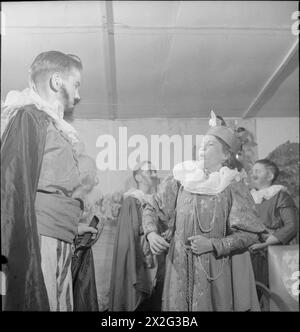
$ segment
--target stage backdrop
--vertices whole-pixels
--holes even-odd
[[[128,169],[126,170],[119,170],[120,162],[124,168],[124,161],[128,160],[126,153],[129,158],[129,162],[134,159],[134,150],[139,149],[143,152],[144,159],[150,159],[159,169],[158,176],[163,177],[169,173],[180,156],[174,151],[174,147],[171,143],[170,151],[163,151],[161,144],[158,152],[156,144],[151,144],[151,138],[158,139],[152,135],[158,135],[166,143],[162,144],[167,147],[165,135],[177,142],[181,139],[182,145],[182,155],[184,159],[184,153],[187,158],[192,155],[192,151],[196,144],[196,135],[204,135],[208,128],[208,119],[198,119],[175,118],[171,119],[151,119],[109,120],[75,120],[73,124],[78,131],[86,147],[87,153],[98,161],[98,165],[106,151],[112,154],[111,159],[116,155],[116,166],[117,170],[98,170],[100,182],[98,188],[104,194],[126,189],[132,185],[132,171]],[[226,119],[227,123],[238,126],[242,126],[249,130],[256,138],[255,127],[255,119],[243,120]],[[116,144],[97,146],[97,139],[99,144],[107,141],[107,138],[101,135],[110,135],[114,140]],[[142,135],[145,139],[147,146],[146,150],[140,146],[141,136],[134,135]],[[168,166],[168,154],[170,152],[170,162]],[[159,155],[159,165],[156,163]],[[190,144],[190,139],[192,139],[192,144]]]
[[[281,117],[283,118],[256,118],[256,138],[258,143],[257,150],[258,156],[260,159],[265,157],[278,146],[288,141],[293,142],[299,143],[299,118]]]

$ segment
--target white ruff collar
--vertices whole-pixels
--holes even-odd
[[[43,111],[54,119],[59,129],[66,134],[73,144],[78,143],[79,141],[79,137],[77,132],[74,127],[67,122],[63,118],[64,112],[59,106],[59,104],[51,105],[40,97],[32,88],[27,88],[22,91],[13,90],[9,92],[3,106],[3,114],[0,115],[4,118],[7,118],[6,123],[8,123],[9,119],[14,116],[16,112],[20,107],[32,104],[36,105],[38,109]]]
[[[258,190],[254,189],[251,190],[251,194],[256,204],[261,204],[263,200],[264,199],[268,200],[274,196],[280,191],[283,190],[283,191],[287,191],[287,189],[285,186],[279,185],[272,185],[272,186]]]
[[[197,194],[215,195],[221,192],[231,183],[235,180],[240,181],[243,175],[237,171],[237,169],[232,170],[225,166],[220,169],[219,171],[206,175],[203,169],[203,162],[195,161],[186,161],[176,165],[173,170],[173,175],[175,179],[179,181],[186,191]]]

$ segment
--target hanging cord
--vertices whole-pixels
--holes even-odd
[[[188,311],[192,311],[193,298],[194,278],[194,260],[193,262],[194,256],[191,247],[191,246],[185,244],[181,239],[178,234],[175,233],[174,236],[184,251],[186,260],[186,282],[185,299],[188,307]]]
[[[187,275],[186,300],[188,307],[188,311],[192,311],[193,302],[193,298],[194,278],[194,273],[193,258],[193,254],[191,248],[186,248],[185,253],[186,251],[187,267]]]

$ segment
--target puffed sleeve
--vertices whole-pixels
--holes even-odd
[[[153,231],[158,232],[157,221],[166,223],[169,229],[174,226],[175,216],[175,212],[177,196],[179,188],[178,182],[170,175],[165,178],[160,184],[158,188],[157,193],[152,196],[151,202],[145,203],[143,206],[143,215],[142,222],[145,236]]]
[[[277,202],[276,211],[279,215],[283,225],[284,226],[277,230],[272,234],[283,244],[286,244],[292,239],[296,236],[298,227],[298,212],[296,207],[291,197],[288,193],[281,191],[278,198]]]
[[[259,240],[259,234],[265,232],[265,228],[260,221],[258,215],[254,202],[247,188],[243,182],[239,181],[232,184],[229,191],[230,196],[229,201],[231,206],[227,222],[228,234],[224,239],[212,239],[212,243],[217,257],[228,255],[235,251],[241,251],[246,249]]]

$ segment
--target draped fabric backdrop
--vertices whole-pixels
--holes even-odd
[[[119,145],[119,128],[127,127],[127,140],[134,135],[142,135],[146,137],[148,145],[148,151],[143,151],[145,154],[148,152],[148,159],[151,160],[151,135],[166,135],[170,137],[174,135],[193,135],[193,139],[198,135],[204,135],[208,128],[208,119],[182,118],[174,118],[170,119],[141,119],[119,120],[112,121],[110,120],[83,120],[81,119],[75,120],[73,124],[78,131],[86,147],[87,153],[91,156],[96,159],[98,154],[106,147],[96,147],[97,138],[102,135],[112,135],[116,140],[117,167],[118,169],[118,160],[121,153],[125,154],[124,147],[127,143],[123,141]],[[128,170],[104,171],[99,169],[99,189],[103,193],[111,193],[122,189],[126,189],[131,185],[132,171]],[[237,125],[242,126],[249,130],[255,136],[255,119],[248,120],[237,120]],[[176,158],[174,161],[174,149],[171,144],[170,155],[170,165],[169,170],[160,170],[157,174],[161,177],[167,175],[173,168]],[[138,147],[127,147],[128,156]],[[191,153],[196,141],[189,145],[187,140],[187,146],[189,146]],[[230,119],[226,119],[227,123],[234,125],[234,120]],[[162,160],[162,151],[160,147],[160,160]],[[187,153],[187,147],[183,150]]]

